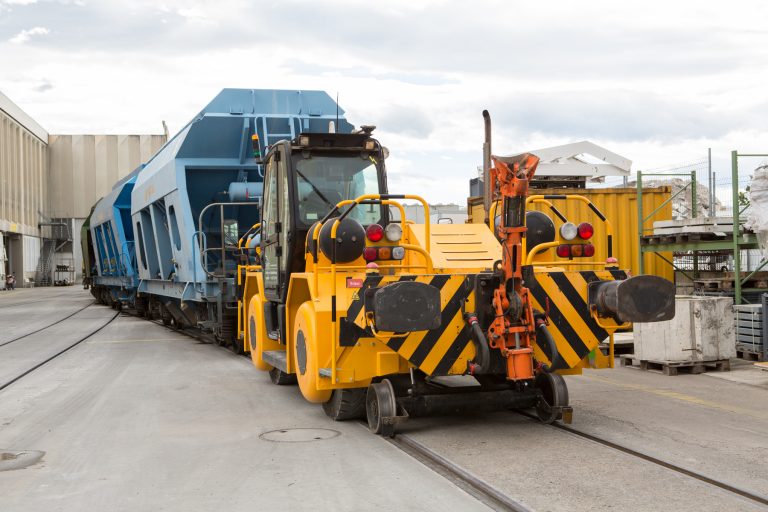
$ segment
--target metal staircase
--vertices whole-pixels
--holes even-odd
[[[37,266],[35,276],[35,282],[36,286],[50,286],[53,284],[52,273],[53,256],[56,248],[56,241],[51,239],[44,239],[41,248],[40,257]]]

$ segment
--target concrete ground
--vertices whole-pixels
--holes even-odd
[[[536,510],[649,510],[660,507],[680,511],[765,510],[759,505],[688,477],[563,431],[536,423],[510,411],[470,418],[419,419],[406,426],[403,431]],[[628,368],[616,368],[612,370],[596,370],[566,378],[574,411],[573,427],[580,430],[759,494],[768,495],[768,463],[764,451],[768,437],[768,388],[716,378],[711,374],[670,376]],[[738,371],[752,373],[752,365],[736,362],[732,378]]]
[[[0,450],[44,450],[43,460],[24,469],[0,472],[0,507],[1,511],[76,510],[483,510],[483,506],[460,489],[356,423],[335,423],[326,418],[319,406],[305,402],[295,386],[276,387],[246,359],[137,318],[120,316],[94,337],[0,392]],[[513,413],[412,419],[402,431],[536,510],[568,511],[593,510],[764,510],[754,503],[691,478]],[[574,410],[574,427],[753,491],[768,495],[768,464],[761,456],[768,438],[768,388],[751,364],[740,363],[730,373],[668,376],[629,368],[595,371],[567,378]],[[0,341],[43,327],[89,303],[90,296],[78,289],[52,289],[53,298],[44,303],[45,295],[16,295],[15,302],[39,301],[13,307],[15,314],[8,314],[5,294],[0,293]],[[111,309],[94,305],[51,328],[0,349],[0,372],[14,373],[23,357],[43,356],[45,346],[79,336],[115,315]]]
[[[26,511],[247,510],[488,510],[481,503],[357,423],[332,423],[318,406],[305,403],[295,386],[278,387],[271,384],[266,373],[255,371],[249,360],[217,347],[200,343],[153,323],[122,315],[92,338],[0,392],[0,450],[44,450],[43,460],[27,468],[0,472],[0,509],[4,512]],[[103,306],[94,306],[60,324],[55,334],[46,330],[0,349],[0,366],[9,374],[22,357],[32,357],[43,345],[63,336],[76,337],[93,330],[97,313],[104,324],[115,312]],[[14,307],[18,320],[3,319],[18,331],[20,323],[39,328],[52,322],[36,314],[41,303]],[[76,302],[74,297],[89,299],[81,290],[69,289],[70,293],[51,301]],[[3,351],[14,346],[14,355],[8,359]],[[76,320],[87,312],[88,322]]]

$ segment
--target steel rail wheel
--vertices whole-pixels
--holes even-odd
[[[385,437],[390,437],[394,436],[395,430],[395,425],[391,421],[387,421],[386,418],[392,418],[396,416],[396,402],[394,390],[391,383],[388,379],[384,379],[380,382],[371,384],[368,389],[366,397],[366,412],[369,429],[375,434],[379,434]]]
[[[536,407],[536,413],[541,422],[546,424],[550,424],[561,418],[562,412],[561,408],[569,405],[569,396],[567,386],[564,379],[561,375],[554,373],[540,373],[535,380],[535,386],[540,389],[542,396]]]

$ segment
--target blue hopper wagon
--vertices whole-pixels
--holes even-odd
[[[237,243],[259,221],[264,171],[261,158],[272,144],[282,140],[292,140],[301,133],[352,133],[353,127],[344,117],[344,112],[327,93],[320,91],[288,90],[224,89],[148,161],[115,185],[112,191],[95,205],[83,235],[83,243],[93,255],[86,272],[92,294],[104,303],[135,308],[140,314],[185,327],[196,327],[215,334],[217,341],[239,352],[244,348],[242,340],[237,339],[237,266],[244,256]]]

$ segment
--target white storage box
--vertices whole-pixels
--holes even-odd
[[[634,341],[635,359],[653,361],[712,361],[736,358],[733,306],[733,298],[725,297],[677,296],[675,318],[670,321],[653,323],[634,323]]]

